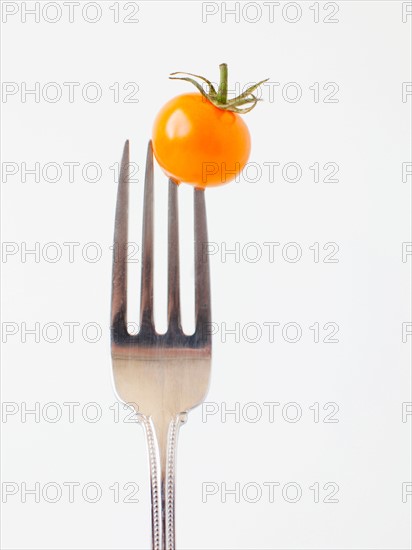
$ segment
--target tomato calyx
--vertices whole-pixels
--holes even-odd
[[[244,114],[251,111],[261,99],[255,96],[253,92],[269,79],[263,80],[249,87],[241,95],[229,100],[227,99],[228,79],[228,68],[226,62],[219,65],[220,71],[220,83],[217,91],[211,81],[199,75],[183,72],[175,72],[170,74],[169,78],[172,79],[187,81],[194,85],[202,95],[217,107],[223,110],[231,111],[237,113]],[[198,82],[195,78],[201,81],[202,83]],[[175,76],[177,75],[187,75],[185,76]],[[207,90],[204,89],[206,84]]]

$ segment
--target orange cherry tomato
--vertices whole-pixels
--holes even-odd
[[[179,183],[185,182],[201,188],[221,185],[234,179],[245,166],[249,157],[251,145],[250,135],[247,126],[239,114],[218,108],[199,93],[187,93],[174,98],[164,105],[156,117],[153,128],[152,141],[154,154],[159,164],[167,176]]]

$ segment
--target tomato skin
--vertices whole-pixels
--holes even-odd
[[[237,113],[220,109],[216,107],[199,93],[189,93],[177,96],[165,104],[158,114],[153,125],[152,140],[154,155],[167,176],[179,183],[185,182],[201,188],[220,185],[233,180],[245,166],[249,157],[251,145],[250,135],[247,126]]]

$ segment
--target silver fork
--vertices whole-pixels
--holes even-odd
[[[140,329],[137,335],[129,334],[127,328],[127,259],[129,192],[129,141],[124,146],[118,189],[114,237],[111,318],[111,345],[113,372],[115,386],[119,399],[134,407],[145,430],[149,459],[151,487],[152,521],[152,550],[175,550],[175,465],[178,431],[180,426],[186,419],[188,411],[203,402],[208,389],[211,365],[210,304],[210,284],[208,259],[202,255],[203,244],[207,242],[207,229],[204,190],[194,188],[195,278],[195,332],[191,335],[184,334],[181,327],[180,310],[177,183],[169,179],[168,218],[168,328],[166,334],[157,334],[154,323],[153,308],[153,155],[150,141],[148,146],[146,163],[143,218],[140,316]]]

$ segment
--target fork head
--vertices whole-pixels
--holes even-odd
[[[111,346],[114,381],[117,393],[121,400],[134,406],[139,413],[148,416],[168,418],[197,406],[204,400],[209,385],[211,361],[211,339],[210,282],[208,257],[204,253],[204,246],[207,241],[207,229],[204,190],[194,188],[195,282],[195,332],[189,336],[181,328],[179,274],[178,186],[173,180],[169,180],[168,226],[168,328],[165,334],[157,333],[154,322],[153,307],[153,231],[154,204],[153,185],[153,155],[151,141],[148,145],[146,164],[143,215],[140,317],[140,331],[132,336],[127,329],[127,265],[129,186],[129,141],[124,147],[119,180],[114,235],[111,318]]]

